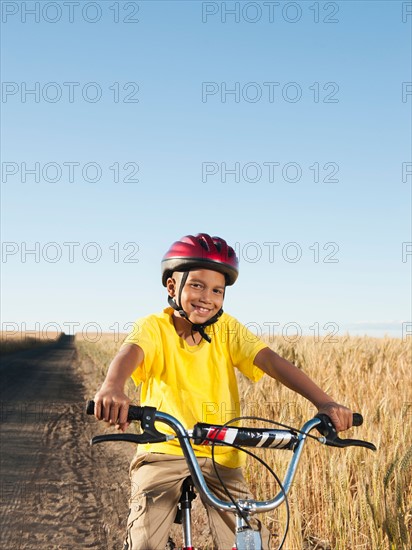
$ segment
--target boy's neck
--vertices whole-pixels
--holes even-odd
[[[172,315],[173,324],[178,335],[188,343],[188,345],[194,346],[199,344],[202,340],[202,337],[199,332],[192,331],[192,324],[187,320],[180,316],[178,312],[174,311]]]

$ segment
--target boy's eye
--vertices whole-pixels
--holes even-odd
[[[200,283],[190,283],[191,288],[198,290],[202,290],[206,287]],[[221,295],[223,294],[223,290],[218,288],[212,290],[216,294]]]

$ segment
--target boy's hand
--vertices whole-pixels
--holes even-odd
[[[103,385],[101,389],[96,394],[94,398],[95,406],[95,415],[97,419],[107,422],[124,432],[130,424],[127,420],[130,399],[125,395],[123,391],[116,387],[109,385]]]
[[[353,423],[353,413],[351,410],[344,406],[334,402],[329,402],[319,408],[318,412],[325,414],[330,418],[337,432],[344,431],[352,427]]]

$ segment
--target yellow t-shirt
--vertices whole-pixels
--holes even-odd
[[[253,381],[259,380],[265,373],[253,364],[258,352],[268,346],[230,315],[223,313],[217,322],[205,329],[211,337],[211,344],[202,339],[200,345],[191,346],[177,334],[172,320],[173,308],[166,308],[162,313],[149,316],[136,321],[132,331],[126,338],[123,344],[135,344],[141,347],[144,353],[144,360],[133,372],[132,377],[136,385],[142,383],[141,394],[141,405],[152,406],[177,418],[186,429],[192,429],[197,422],[203,422],[220,425],[240,415],[240,406],[238,389],[235,372],[236,368]],[[229,447],[215,446],[215,458],[218,463],[233,468],[242,466],[244,454]],[[163,443],[143,445],[145,451],[183,455],[177,440]],[[211,457],[211,446],[193,445],[196,455],[202,457]],[[164,433],[174,433],[169,427],[163,424],[158,424],[158,429]]]

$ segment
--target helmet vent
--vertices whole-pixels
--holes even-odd
[[[204,238],[200,238],[202,239],[199,239],[199,243],[202,247],[204,250],[209,251],[209,247],[205,239]]]

